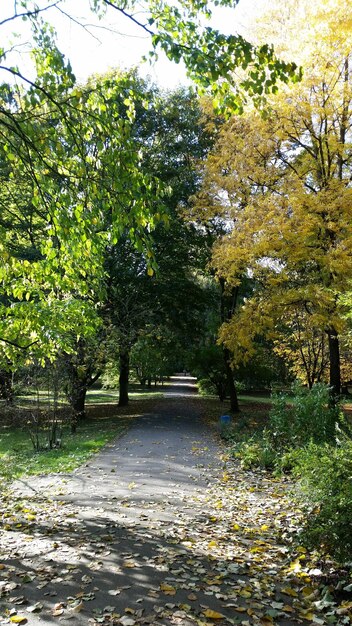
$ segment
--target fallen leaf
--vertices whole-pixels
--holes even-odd
[[[222,614],[216,611],[210,610],[212,609],[208,609],[202,612],[204,613],[205,617],[213,619],[223,619],[225,616]]]
[[[160,586],[161,591],[163,591],[165,595],[169,595],[172,596],[176,594],[176,589],[172,586],[165,583],[161,583]]]
[[[286,587],[281,589],[281,592],[292,597],[298,597],[298,594],[296,590],[292,588],[288,587]]]
[[[81,611],[83,608],[83,602],[81,602],[69,608],[70,611],[73,612],[77,613]]]
[[[134,626],[136,623],[137,622],[133,619],[127,616],[123,616],[119,619],[119,623],[123,625],[121,626]]]
[[[26,607],[26,610],[31,613],[36,612],[38,612],[42,610],[43,609],[43,605],[39,602],[38,602],[33,605]]]

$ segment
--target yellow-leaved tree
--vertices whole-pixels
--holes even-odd
[[[351,181],[352,153],[352,29],[345,26],[352,23],[352,7],[339,0],[325,3],[315,14],[307,0],[300,0],[300,12],[294,12],[297,0],[286,0],[280,19],[284,21],[285,41],[280,42],[284,51],[286,41],[294,40],[302,54],[300,61],[304,62],[304,75],[301,83],[291,86],[271,100],[271,108],[265,117],[254,111],[248,111],[244,116],[231,119],[221,128],[217,144],[205,167],[203,188],[195,203],[205,217],[220,215],[227,220],[228,231],[214,247],[213,263],[218,275],[229,284],[238,285],[245,275],[250,276],[253,286],[251,293],[221,329],[220,339],[234,355],[234,361],[249,358],[253,351],[255,337],[263,332],[277,342],[284,320],[298,308],[307,319],[309,327],[316,333],[325,333],[328,342],[330,385],[336,395],[341,387],[339,336],[344,329],[346,302],[340,297],[351,289],[352,267],[352,194]],[[281,22],[275,25],[271,22],[274,33],[283,32]],[[307,18],[312,35],[307,30]],[[293,50],[286,46],[288,55]]]

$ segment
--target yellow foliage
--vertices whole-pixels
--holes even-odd
[[[194,210],[204,219],[222,218],[228,231],[214,246],[212,264],[217,274],[233,286],[239,285],[245,275],[253,281],[253,292],[236,311],[233,317],[222,326],[219,339],[233,352],[234,364],[247,361],[254,353],[256,337],[263,334],[275,342],[278,353],[292,356],[299,376],[308,377],[298,360],[304,361],[314,344],[314,350],[327,330],[342,333],[346,327],[345,316],[347,308],[341,297],[352,288],[352,190],[350,183],[352,148],[349,130],[352,123],[352,60],[349,56],[352,45],[352,7],[341,0],[329,0],[318,7],[307,0],[288,0],[277,10],[278,3],[274,1],[270,28],[282,52],[292,54],[287,41],[294,41],[295,49],[301,50],[305,69],[303,82],[287,86],[271,103],[271,112],[264,117],[252,110],[243,116],[230,119],[220,130],[216,147],[209,157],[205,168],[203,189],[194,202]],[[297,324],[294,319],[298,310],[306,325],[306,331],[298,337]],[[279,41],[283,32],[287,33],[287,39]],[[283,325],[287,339],[282,340]],[[320,359],[324,361],[324,347]],[[322,361],[322,377],[325,366]]]

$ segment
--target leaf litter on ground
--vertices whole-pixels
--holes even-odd
[[[0,624],[31,622],[35,615],[49,615],[56,620],[84,618],[89,625],[130,626],[137,624],[197,626],[208,626],[212,624],[271,625],[317,624],[343,626],[352,623],[351,578],[346,570],[343,578],[333,580],[334,563],[308,550],[298,542],[305,514],[291,500],[292,486],[288,478],[276,478],[264,471],[243,470],[235,461],[224,458],[224,472],[205,489],[195,487],[192,499],[176,486],[176,491],[184,506],[174,505],[169,494],[169,501],[162,502],[133,500],[140,473],[136,474],[129,501],[111,501],[95,511],[95,522],[86,523],[72,503],[44,497],[15,499],[11,492],[3,496],[0,549],[0,596],[4,606],[0,614]],[[136,513],[134,518],[124,516],[125,504]],[[190,443],[192,454],[198,455],[199,443]],[[160,517],[155,520],[155,507]]]

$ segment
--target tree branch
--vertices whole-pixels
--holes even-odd
[[[17,13],[15,8],[15,12],[14,15],[8,18],[7,18],[0,22],[0,26],[1,26],[11,21],[13,21],[18,18],[37,16],[38,14],[48,10],[54,7],[57,7],[58,4],[61,3],[61,0],[56,0],[56,1],[46,7],[40,8],[39,7],[32,11],[26,11],[22,13]]]
[[[17,343],[7,339],[0,337],[0,341],[17,348],[23,350],[27,350],[32,346],[40,342],[38,341],[40,340],[36,340],[25,346],[23,346]]]
[[[119,12],[127,18],[131,20],[131,21],[150,35],[153,36],[156,34],[144,24],[128,13],[122,8],[117,6],[112,2],[109,0],[103,0],[104,4],[111,7]]]

